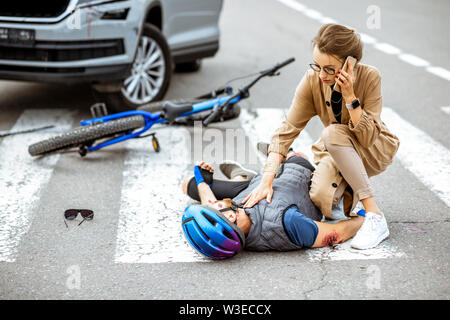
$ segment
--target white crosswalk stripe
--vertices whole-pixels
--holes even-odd
[[[0,142],[0,241],[0,261],[12,262],[16,259],[21,239],[29,229],[39,202],[40,195],[50,179],[55,165],[59,158],[58,154],[40,158],[32,158],[28,153],[28,146],[33,143],[57,134],[56,130],[52,129],[28,134],[22,134],[5,137]],[[57,124],[57,131],[62,132],[69,130],[73,120],[73,113],[64,109],[36,109],[24,111],[11,130],[16,131],[25,130],[31,128]]]
[[[396,156],[401,162],[403,166],[411,172],[424,184],[440,198],[450,208],[450,151],[444,146],[432,138],[424,132],[403,119],[393,110],[385,107],[382,114],[382,119],[390,129],[394,133],[400,138],[400,146]]]
[[[166,127],[157,131],[157,136],[162,145],[159,153],[154,152],[149,146],[149,139],[137,139],[127,142],[128,153],[124,165],[119,224],[118,229],[115,262],[130,263],[190,262],[207,261],[191,249],[184,238],[181,228],[181,215],[190,199],[181,192],[182,179],[188,175],[188,168],[190,149],[190,142],[189,132],[184,128]]]
[[[449,115],[450,115],[450,106],[442,106],[441,109],[442,111]]]
[[[350,246],[350,240],[341,244],[312,250],[308,250],[308,256],[311,261],[316,261],[333,260],[337,261],[342,260],[368,260],[379,259],[396,258],[405,257],[406,254],[393,245],[389,244],[388,239],[374,248],[363,250],[359,250],[355,249]]]

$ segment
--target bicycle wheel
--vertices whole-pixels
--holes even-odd
[[[28,149],[30,155],[35,156],[59,150],[78,146],[84,144],[90,144],[98,139],[103,138],[130,130],[139,128],[145,126],[145,119],[141,116],[132,116],[130,117],[122,118],[104,123],[94,125],[82,126],[76,128],[70,131],[30,145]]]

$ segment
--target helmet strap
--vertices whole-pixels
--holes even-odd
[[[235,224],[237,225],[237,213],[238,209],[243,207],[243,204],[237,205],[233,200],[232,203],[230,207],[225,208],[218,210],[222,213],[230,210],[235,212],[236,214],[236,219],[234,223]]]

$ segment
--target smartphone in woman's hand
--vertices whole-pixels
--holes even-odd
[[[354,57],[348,56],[344,62],[342,69],[343,71],[348,72],[348,64],[349,62],[352,66],[352,70],[353,69],[356,63],[356,59]],[[341,90],[340,86],[336,83],[335,82],[333,89],[335,91],[341,92]]]

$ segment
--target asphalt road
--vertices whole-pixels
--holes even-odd
[[[450,295],[449,268],[449,195],[445,188],[449,174],[450,116],[442,107],[450,106],[450,80],[426,69],[433,65],[450,71],[450,46],[446,34],[450,29],[448,1],[319,1],[303,0],[302,5],[317,11],[298,12],[287,1],[263,0],[225,0],[220,23],[221,31],[220,50],[214,58],[204,60],[200,71],[193,74],[175,74],[166,98],[191,97],[220,85],[232,78],[255,72],[292,56],[296,58],[295,63],[283,69],[280,77],[261,80],[242,107],[250,109],[240,119],[214,126],[211,130],[246,129],[246,144],[253,141],[247,130],[252,121],[245,121],[256,112],[261,120],[267,110],[288,108],[296,86],[311,62],[311,40],[321,25],[320,17],[329,17],[375,39],[377,43],[389,43],[401,52],[381,50],[371,43],[365,43],[363,62],[377,67],[383,76],[383,104],[402,120],[392,124],[405,131],[405,155],[396,159],[386,172],[372,179],[377,199],[387,218],[391,234],[379,250],[365,255],[352,252],[346,246],[284,253],[272,252],[262,253],[244,252],[229,260],[218,262],[204,262],[183,249],[163,242],[159,245],[174,251],[157,256],[158,245],[147,244],[136,235],[126,233],[133,229],[164,235],[178,230],[164,229],[164,223],[182,215],[174,210],[190,203],[177,186],[189,172],[190,164],[201,155],[216,166],[226,157],[204,151],[208,144],[184,146],[186,141],[163,128],[160,139],[164,153],[158,159],[147,142],[121,144],[83,158],[75,154],[65,154],[48,162],[14,157],[14,152],[28,145],[11,146],[6,143],[27,141],[0,139],[0,175],[15,178],[16,170],[27,173],[17,189],[1,186],[10,193],[0,195],[6,199],[21,196],[11,207],[16,215],[26,203],[34,208],[22,227],[9,234],[12,246],[0,248],[6,253],[0,263],[0,298],[5,299],[416,299],[448,299]],[[28,119],[35,119],[34,113],[44,109],[74,127],[79,120],[88,118],[93,99],[87,85],[68,86],[0,81],[0,130],[9,130],[28,112]],[[61,213],[69,207],[90,208],[95,211],[95,220],[65,227]],[[136,174],[132,166],[151,171],[140,190],[130,189]],[[369,28],[367,8],[375,4],[380,11],[380,29]],[[314,118],[305,130],[313,141],[319,136],[323,124]],[[398,58],[404,53],[429,62],[422,67]],[[254,151],[251,147],[245,149],[247,165],[257,170]],[[232,156],[241,149],[225,139],[225,151],[232,147]],[[440,174],[427,179],[426,175],[435,167],[444,168]],[[187,159],[181,163],[170,164],[179,154]],[[190,129],[188,137],[193,141],[199,136]],[[184,263],[176,254],[186,252]],[[260,123],[269,124],[270,116]],[[167,242],[179,240],[167,236]],[[9,157],[8,166],[1,161]]]

